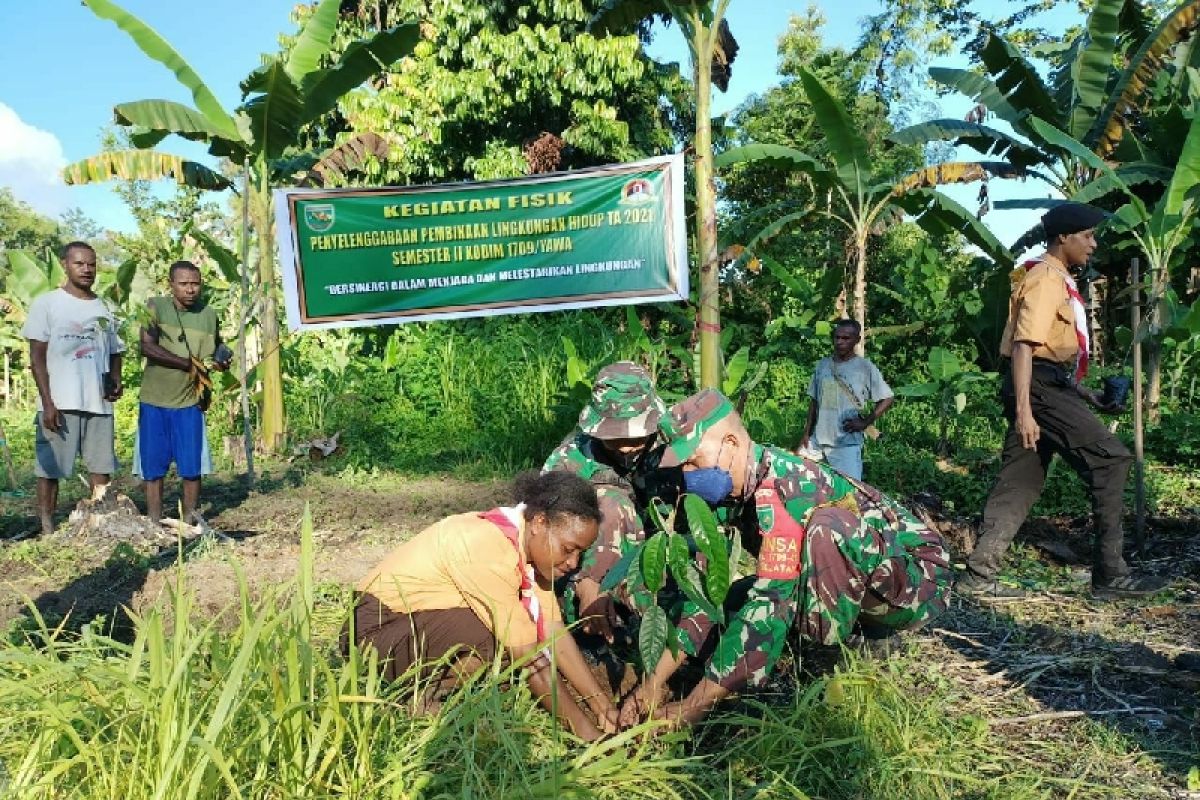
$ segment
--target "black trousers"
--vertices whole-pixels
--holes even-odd
[[[986,578],[995,576],[1006,551],[1041,492],[1052,457],[1056,452],[1072,467],[1088,487],[1091,495],[1095,534],[1093,580],[1103,580],[1126,575],[1130,571],[1123,557],[1123,492],[1133,457],[1123,443],[1098,419],[1071,385],[1066,369],[1035,360],[1030,390],[1032,414],[1041,431],[1036,450],[1025,449],[1015,426],[1015,402],[1011,371],[1006,372],[1001,391],[1009,426],[1003,448],[1000,473],[985,505],[978,543],[967,562],[969,570]]]

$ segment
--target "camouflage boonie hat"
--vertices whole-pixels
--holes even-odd
[[[671,420],[665,404],[655,390],[652,379],[645,369],[630,361],[621,361],[604,367],[598,372],[590,401],[581,412],[578,424],[583,432],[598,439],[630,439],[647,437],[662,432],[671,435]]]
[[[694,454],[706,432],[714,425],[735,412],[732,402],[717,390],[706,389],[685,399],[671,408],[671,416],[674,422],[675,434],[669,441],[668,446],[660,462],[661,467],[675,467],[686,461]]]

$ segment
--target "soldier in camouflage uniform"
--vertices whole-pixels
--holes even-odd
[[[547,458],[542,471],[561,470],[572,472],[595,485],[602,516],[596,543],[584,554],[573,587],[584,632],[602,635],[610,644],[613,640],[613,627],[620,622],[615,603],[632,606],[625,597],[600,592],[600,584],[608,571],[621,557],[624,549],[645,539],[645,525],[639,513],[651,495],[671,494],[670,489],[657,484],[669,479],[656,467],[672,429],[668,409],[657,393],[650,375],[634,362],[624,361],[605,366],[597,375],[591,400],[581,413],[577,429]]]
[[[671,409],[679,433],[659,463],[683,466],[686,487],[712,503],[721,501],[726,522],[739,528],[745,547],[757,557],[757,574],[746,580],[746,600],[731,616],[706,667],[704,679],[684,701],[663,707],[656,716],[690,723],[702,717],[716,702],[748,685],[761,685],[773,669],[793,625],[804,639],[830,645],[847,639],[856,629],[868,638],[919,627],[945,610],[953,578],[948,552],[942,539],[902,506],[866,484],[847,478],[819,462],[752,442],[728,398],[707,389]],[[680,656],[667,654],[622,710],[622,722],[629,722],[664,695],[665,682],[686,655],[696,655],[714,631],[716,622],[695,606],[686,609],[679,625]],[[725,489],[713,494],[708,477],[724,473]]]

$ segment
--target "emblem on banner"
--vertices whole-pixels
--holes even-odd
[[[652,184],[647,179],[637,178],[626,182],[622,188],[619,204],[623,205],[630,204],[639,204],[655,201]]]
[[[310,230],[316,233],[322,233],[331,229],[335,221],[335,210],[333,204],[314,204],[305,206],[304,211],[305,221]]]

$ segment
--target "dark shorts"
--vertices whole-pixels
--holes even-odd
[[[166,408],[140,402],[139,407],[138,451],[142,479],[151,481],[163,478],[173,461],[181,480],[197,480],[202,475],[202,455],[204,443],[204,416],[198,405],[182,408]]]
[[[384,605],[371,593],[360,594],[353,614],[355,642],[362,648],[372,647],[379,653],[383,678],[392,681],[403,675],[415,665],[435,662],[448,655],[466,655],[472,652],[485,662],[493,660],[497,650],[497,643],[493,634],[469,608],[461,608],[420,611],[410,613],[393,611]],[[349,630],[344,628],[340,639],[343,653],[349,652]]]

